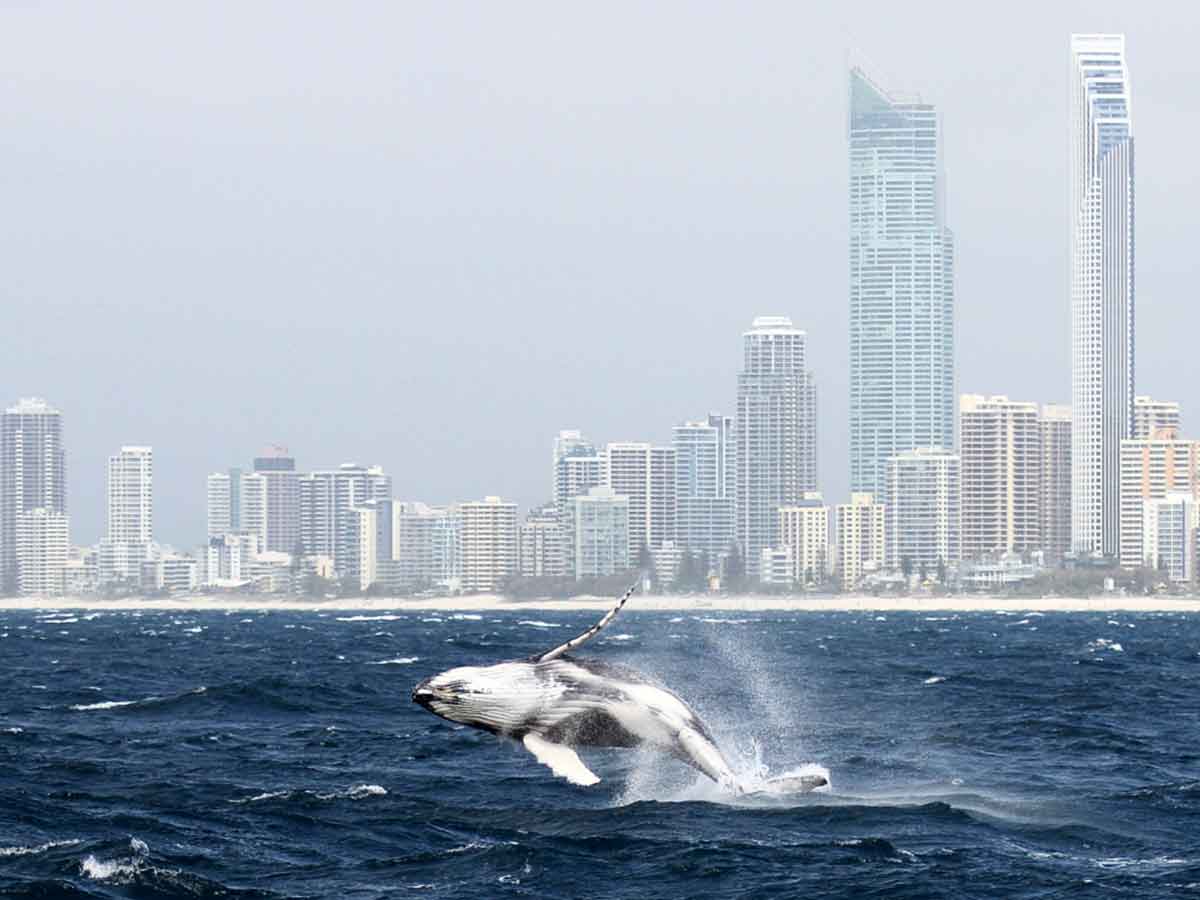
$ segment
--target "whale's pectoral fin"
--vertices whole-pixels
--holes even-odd
[[[571,783],[582,786],[589,786],[597,783],[601,780],[588,769],[573,749],[565,745],[553,743],[532,732],[523,737],[523,744],[535,757],[539,762],[549,767],[555,775],[565,778]]]

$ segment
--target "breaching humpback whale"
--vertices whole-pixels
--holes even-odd
[[[439,717],[519,741],[555,774],[577,785],[592,785],[601,780],[580,760],[575,747],[651,747],[680,759],[731,792],[744,793],[747,789],[740,783],[703,722],[680,697],[627,667],[567,656],[610,624],[636,589],[632,586],[599,621],[571,640],[528,658],[483,666],[456,667],[422,681],[412,691],[412,700]],[[822,775],[775,778],[756,788],[769,793],[804,793],[827,783]]]

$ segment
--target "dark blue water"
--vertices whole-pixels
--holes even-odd
[[[408,701],[413,682],[451,664],[516,657],[550,646],[594,620],[596,613],[484,613],[479,616],[286,613],[0,613],[0,895],[35,897],[985,897],[1198,896],[1200,888],[1200,619],[1181,615],[793,614],[640,613],[630,610],[583,652],[634,666],[661,678],[694,704],[743,771],[761,762],[776,774],[810,762],[829,769],[832,792],[789,801],[732,802],[674,760],[626,751],[583,752],[603,783],[587,790],[560,781],[517,746],[438,720]]]

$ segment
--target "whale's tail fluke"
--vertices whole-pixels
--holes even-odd
[[[626,591],[613,608],[608,611],[599,621],[577,636],[568,641],[542,653],[531,656],[528,661],[535,663],[549,661],[560,657],[582,645],[596,635],[611,622],[636,590],[637,586],[635,581]]]

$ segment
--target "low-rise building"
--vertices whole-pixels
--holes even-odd
[[[780,545],[790,548],[794,568],[792,574],[793,580],[807,584],[823,582],[829,569],[830,558],[829,547],[829,509],[818,492],[806,492],[799,503],[781,507],[778,511],[779,523],[778,529]]]

